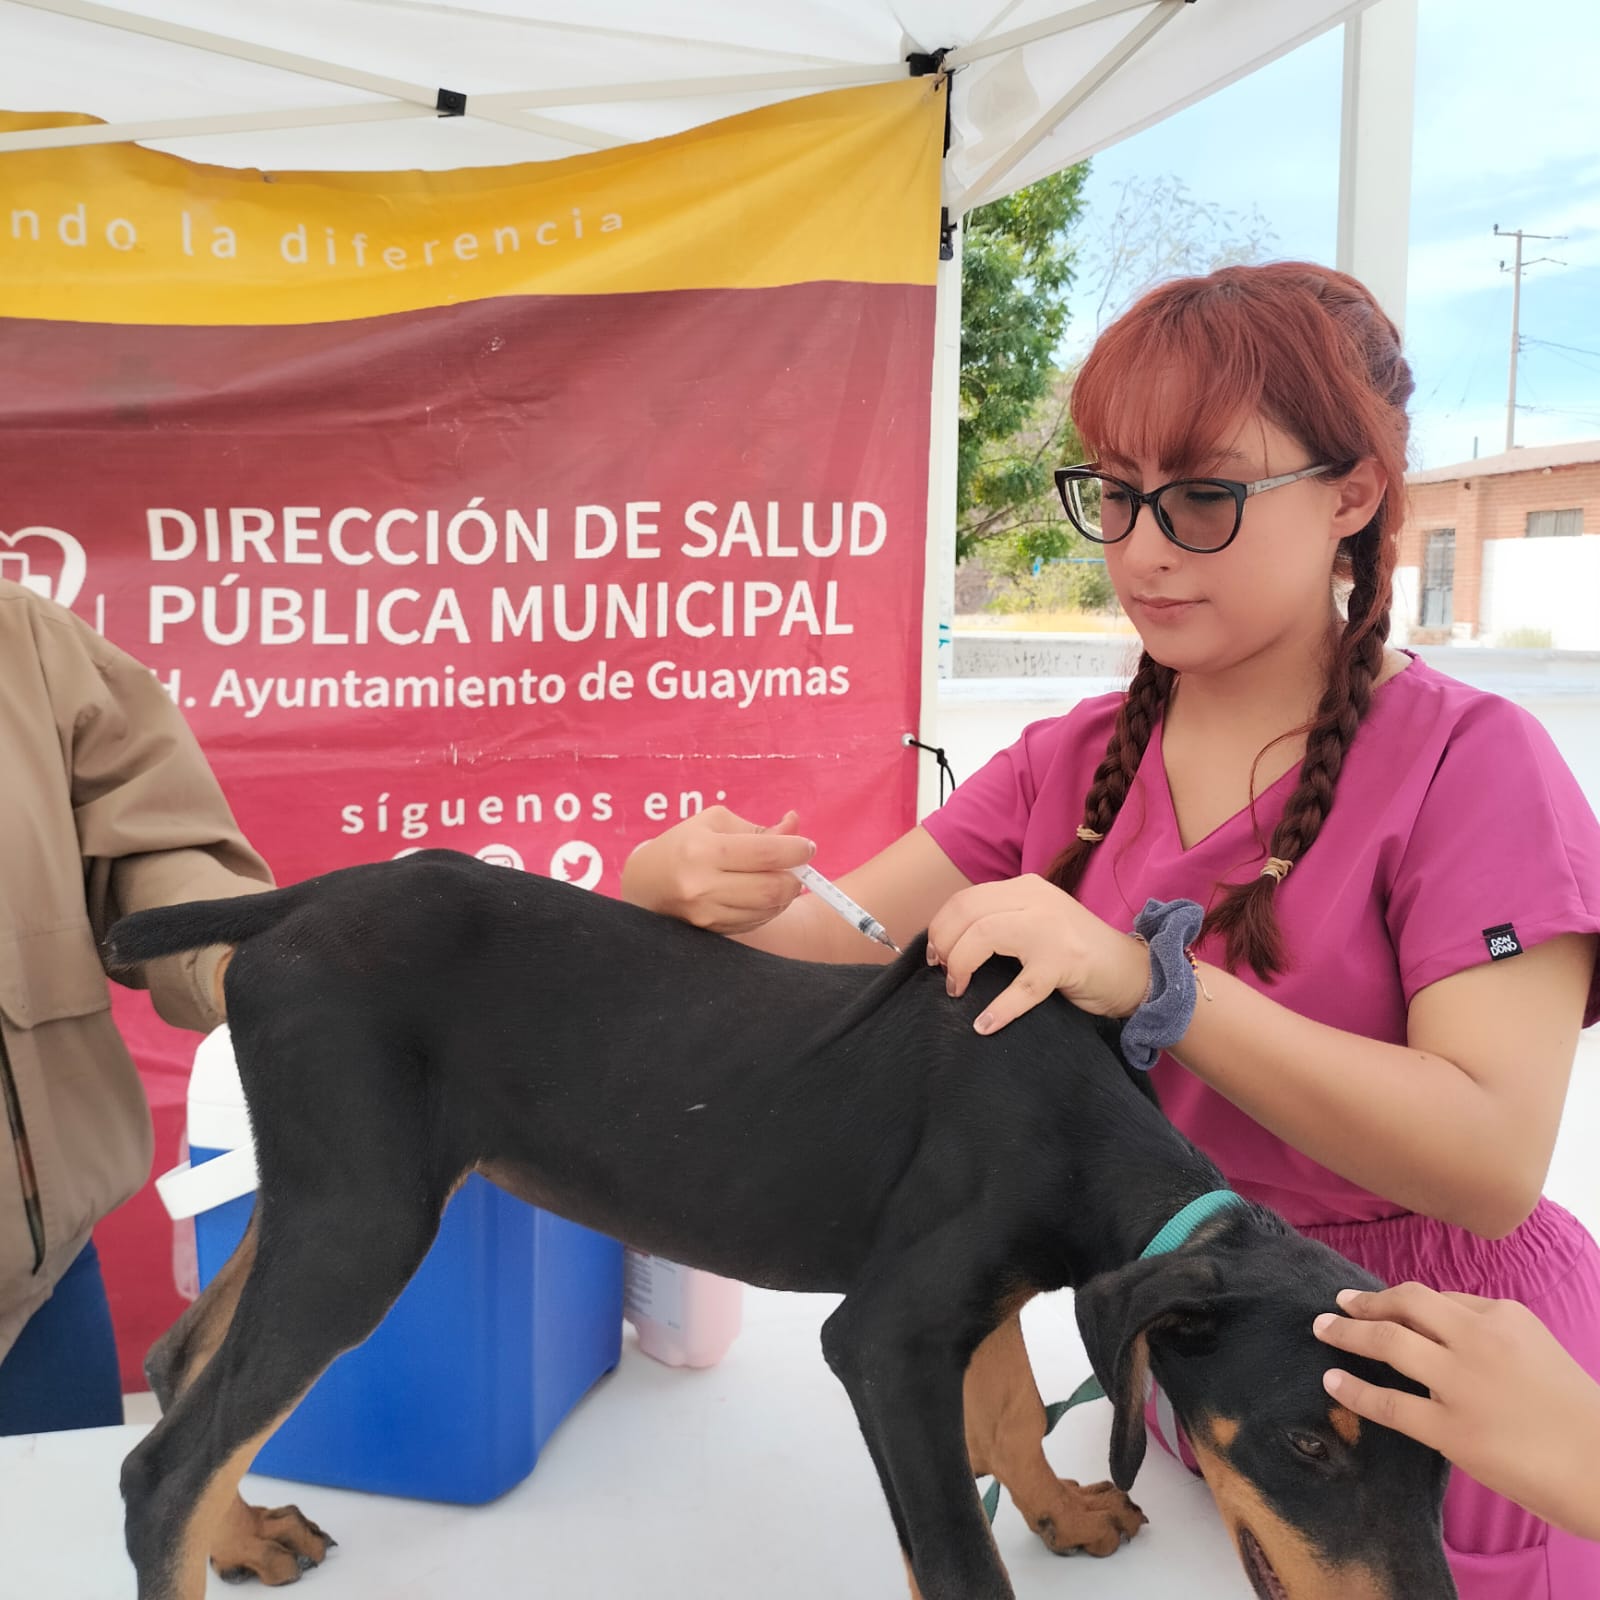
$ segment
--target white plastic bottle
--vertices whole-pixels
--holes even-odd
[[[625,1251],[624,1318],[636,1328],[640,1350],[666,1365],[705,1368],[717,1365],[727,1354],[742,1327],[742,1283],[630,1248]]]

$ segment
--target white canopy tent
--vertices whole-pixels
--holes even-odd
[[[1091,155],[1211,94],[1333,27],[1346,25],[1339,263],[1365,277],[1398,318],[1403,306],[1416,0],[1053,0],[704,0],[674,7],[652,0],[258,0],[136,0],[137,9],[116,9],[87,0],[0,0],[0,109],[89,112],[105,124],[0,134],[0,197],[6,151],[131,139],[202,162],[279,169],[445,168],[549,160],[659,136],[796,96],[940,69],[953,73],[945,196],[951,218]],[[934,384],[926,638],[948,638],[959,333],[959,256],[942,266]],[[937,650],[925,650],[924,719],[933,716]]]

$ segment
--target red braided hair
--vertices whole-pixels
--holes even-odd
[[[1414,386],[1396,328],[1364,286],[1347,275],[1318,265],[1292,262],[1226,268],[1208,276],[1174,281],[1148,293],[1101,335],[1075,382],[1070,409],[1082,439],[1126,459],[1156,459],[1190,471],[1217,449],[1224,431],[1242,415],[1261,415],[1304,445],[1311,459],[1339,464],[1346,473],[1360,460],[1374,459],[1388,483],[1372,521],[1338,549],[1333,577],[1350,584],[1346,622],[1334,650],[1295,789],[1272,836],[1268,854],[1293,864],[1312,847],[1329,812],[1345,756],[1369,707],[1389,631],[1391,585],[1404,506],[1404,479],[1409,423],[1405,408]],[[1176,675],[1145,652],[1123,703],[1105,753],[1084,802],[1082,829],[1105,836],[1125,799],[1156,720],[1167,705]],[[1204,931],[1222,934],[1229,966],[1248,964],[1264,979],[1283,969],[1286,959],[1273,908],[1274,877],[1262,876],[1224,890],[1208,913]],[[1077,887],[1097,840],[1078,838],[1054,862],[1050,879],[1068,892]],[[1161,404],[1151,403],[1154,377],[1162,383]]]

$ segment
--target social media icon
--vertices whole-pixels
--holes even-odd
[[[581,888],[591,889],[600,881],[605,865],[597,848],[583,841],[571,840],[559,847],[551,858],[549,876],[558,881],[572,883]]]
[[[523,857],[514,847],[504,844],[492,844],[483,847],[476,852],[476,858],[494,866],[511,868],[517,870],[525,870]]]

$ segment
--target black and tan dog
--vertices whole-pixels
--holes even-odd
[[[327,1539],[296,1512],[252,1511],[236,1495],[251,1456],[333,1358],[369,1336],[424,1257],[451,1192],[474,1169],[540,1206],[664,1256],[763,1286],[843,1293],[822,1331],[822,1353],[852,1400],[913,1581],[924,1600],[997,1600],[1013,1594],[974,1490],[974,1472],[994,1472],[1051,1549],[1110,1553],[1145,1520],[1126,1496],[1145,1454],[1144,1395],[1153,1372],[1188,1432],[1261,1600],[1445,1600],[1455,1594],[1439,1541],[1445,1464],[1432,1452],[1330,1406],[1319,1381],[1328,1359],[1310,1327],[1341,1287],[1375,1282],[1268,1211],[1243,1204],[1211,1219],[1176,1254],[1137,1259],[1163,1223],[1223,1180],[1126,1074],[1092,1021],[1063,1001],[1043,1004],[989,1039],[970,1022],[1016,970],[995,961],[953,1002],[918,945],[891,967],[831,967],[788,961],[577,889],[437,851],[400,861],[350,869],[257,897],[143,912],[112,930],[112,960],[124,966],[203,944],[237,945],[225,984],[232,1034],[255,1137],[261,1186],[253,1225],[231,1262],[152,1354],[149,1371],[165,1414],[123,1467],[127,1537],[142,1600],[199,1600],[209,1553],[223,1572],[288,1582],[325,1554]],[[1114,1402],[1110,1484],[1083,1487],[1056,1479],[1041,1453],[1044,1419],[1016,1316],[1031,1295],[1075,1287],[1078,1318],[1095,1371]]]

